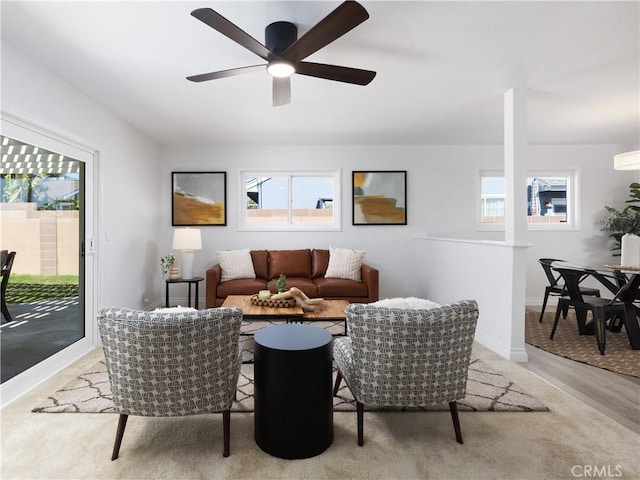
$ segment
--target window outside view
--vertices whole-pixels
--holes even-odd
[[[280,227],[285,226],[314,228],[320,226],[333,227],[336,222],[333,209],[336,179],[336,175],[312,175],[301,173],[297,174],[278,174],[263,176],[244,174],[244,180],[246,197],[245,226],[251,226]]]
[[[527,223],[541,225],[550,224],[566,224],[568,220],[568,198],[567,193],[569,182],[568,176],[535,176],[527,178]],[[503,176],[482,175],[481,180],[481,224],[504,224],[505,206],[505,181]]]

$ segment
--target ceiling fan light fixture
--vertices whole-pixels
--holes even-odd
[[[279,61],[273,61],[268,64],[267,68],[267,72],[273,77],[280,78],[284,78],[289,77],[295,73],[295,69],[294,66],[287,62]]]

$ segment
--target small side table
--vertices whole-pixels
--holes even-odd
[[[191,307],[191,285],[194,284],[195,288],[194,309],[198,309],[199,282],[203,281],[205,279],[202,277],[195,277],[191,279],[182,279],[180,278],[175,280],[165,279],[166,285],[165,305],[168,309],[169,305],[169,288],[170,284],[184,283],[188,283],[188,298],[187,296],[188,307]]]
[[[287,459],[304,459],[320,454],[330,446],[333,440],[332,354],[332,335],[322,328],[301,324],[281,324],[261,329],[255,334],[254,367],[254,411],[255,441],[262,450],[274,456]]]

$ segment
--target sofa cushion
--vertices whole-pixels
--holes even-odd
[[[311,278],[315,279],[324,277],[329,263],[329,249],[315,249],[311,251],[312,261],[312,273]]]
[[[319,278],[314,280],[318,290],[318,297],[368,297],[368,290],[367,285],[362,282],[344,279],[328,278]]]
[[[318,289],[314,281],[308,278],[298,277],[290,277],[288,276],[286,280],[287,282],[287,289],[290,289],[291,287],[295,287],[299,289],[306,295],[311,298],[315,298],[319,297]]]
[[[304,249],[300,250],[269,250],[269,279],[277,279],[280,273],[284,273],[288,277],[300,277],[311,278],[311,260],[310,249]]]
[[[238,279],[225,282],[219,284],[217,290],[216,294],[218,298],[224,298],[229,295],[250,295],[257,294],[261,289],[266,289],[267,281],[263,279],[253,278],[255,279]]]
[[[349,249],[330,247],[329,261],[325,277],[328,278],[336,278],[347,279],[357,281],[361,281],[361,269],[365,254],[365,251],[357,251]]]
[[[251,254],[256,278],[269,279],[268,260],[268,250],[251,250]]]
[[[241,249],[237,250],[215,251],[221,268],[221,281],[223,282],[235,279],[244,278],[255,278],[255,273],[252,260],[249,249]]]

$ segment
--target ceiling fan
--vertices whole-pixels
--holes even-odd
[[[273,77],[273,106],[280,106],[290,103],[290,77],[293,73],[330,80],[360,85],[368,85],[377,73],[372,71],[340,66],[306,62],[302,60],[329,44],[357,26],[369,17],[367,11],[357,1],[345,1],[300,38],[297,38],[297,28],[293,23],[282,21],[272,23],[265,28],[265,46],[215,11],[209,8],[202,8],[194,10],[191,15],[252,52],[267,62],[266,64],[248,66],[190,76],[186,78],[194,83],[265,70]]]

